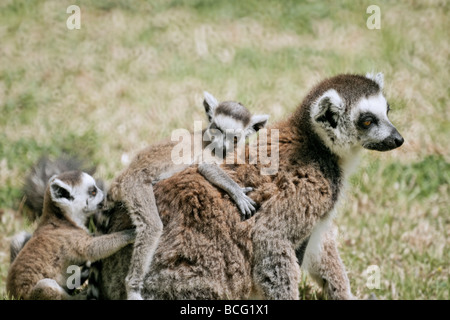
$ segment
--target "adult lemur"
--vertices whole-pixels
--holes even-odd
[[[242,187],[235,182],[216,164],[206,162],[201,159],[193,158],[186,162],[176,163],[172,159],[173,151],[176,146],[180,149],[188,150],[195,146],[196,133],[192,133],[181,144],[188,144],[184,148],[180,148],[180,142],[167,141],[150,147],[139,153],[132,162],[112,183],[108,197],[115,205],[125,211],[136,228],[136,239],[132,253],[131,259],[122,251],[124,258],[116,255],[94,266],[90,279],[89,298],[97,298],[98,296],[95,283],[97,279],[96,274],[99,268],[106,270],[121,268],[128,269],[126,277],[116,272],[119,277],[114,277],[102,282],[104,286],[102,298],[124,298],[123,284],[125,284],[128,299],[139,299],[144,276],[149,266],[163,228],[155,201],[152,185],[177,173],[196,163],[198,170],[208,181],[228,194],[235,203],[244,217],[250,217],[255,210],[255,203],[246,194],[251,188]],[[238,141],[242,141],[265,126],[269,117],[268,115],[253,115],[240,103],[229,101],[219,103],[211,94],[205,92],[204,106],[208,121],[208,126],[200,134],[202,155],[212,152],[212,157],[223,155],[233,149]],[[105,228],[110,230],[119,227],[113,223]],[[131,227],[129,221],[120,221],[120,229],[124,223]],[[106,288],[115,288],[110,291]]]
[[[395,149],[403,144],[403,139],[387,117],[389,106],[382,92],[383,75],[340,75],[324,80],[312,89],[291,117],[272,126],[269,130],[279,130],[279,142],[275,145],[268,143],[267,149],[279,148],[279,171],[271,176],[261,175],[261,170],[266,164],[258,162],[239,165],[222,165],[222,169],[239,184],[254,188],[249,196],[261,206],[256,215],[242,222],[238,211],[224,191],[215,187],[201,175],[196,165],[154,185],[154,194],[164,228],[150,268],[146,275],[142,294],[145,299],[233,299],[248,298],[253,294],[269,299],[298,299],[299,268],[295,252],[308,238],[303,266],[319,281],[326,281],[326,288],[332,299],[352,299],[348,278],[338,252],[332,227],[335,208],[351,168],[362,149],[385,151]],[[125,275],[124,270],[111,267],[103,270],[100,276],[106,294],[124,289],[114,283]],[[129,226],[127,208],[117,207],[111,211],[110,232],[121,230]],[[125,263],[120,257],[128,258],[122,249],[113,259]],[[140,169],[146,168],[143,162]]]

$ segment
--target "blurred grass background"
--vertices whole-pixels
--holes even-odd
[[[385,91],[392,108],[390,118],[407,141],[400,149],[387,153],[365,152],[358,172],[352,177],[346,197],[339,210],[339,247],[355,294],[362,299],[372,292],[382,299],[449,299],[449,202],[450,198],[449,109],[449,5],[447,1],[376,1],[381,10],[381,30],[369,30],[366,26],[368,1],[320,1],[219,0],[127,1],[123,0],[51,1],[0,0],[0,298],[5,292],[5,280],[9,264],[9,240],[14,233],[24,229],[32,231],[34,227],[23,215],[22,182],[30,167],[45,153],[55,157],[64,153],[77,155],[98,166],[98,176],[110,181],[123,167],[121,160],[124,155],[129,157],[145,146],[167,137],[175,127],[192,129],[194,120],[203,120],[202,93],[206,89],[220,100],[239,100],[253,112],[270,113],[272,123],[291,113],[312,86],[323,78],[340,73],[365,73],[369,71],[383,71],[385,75]],[[73,3],[81,7],[81,30],[68,30],[66,8]],[[366,286],[369,265],[379,265],[381,273],[380,288],[371,290]],[[301,283],[302,297],[320,298],[320,290],[306,278]]]

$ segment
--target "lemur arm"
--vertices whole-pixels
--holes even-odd
[[[198,169],[199,173],[203,175],[209,182],[227,192],[239,208],[244,219],[251,217],[256,211],[256,203],[250,198],[245,194],[253,190],[251,187],[246,187],[242,188],[223,171],[218,165],[214,164],[204,163],[198,164]]]
[[[90,241],[87,242],[86,245],[81,248],[81,254],[84,259],[93,262],[102,259],[106,258],[118,251],[122,248],[129,244],[133,243],[136,237],[136,232],[132,229],[95,237],[91,237]]]

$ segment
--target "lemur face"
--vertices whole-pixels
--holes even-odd
[[[241,104],[231,102],[220,103],[216,109],[207,129],[208,132],[211,136],[211,143],[217,147],[222,149],[224,153],[232,149],[232,146],[242,141],[246,136],[246,127],[249,121],[250,114]],[[240,109],[245,112],[238,113],[232,111],[237,111]]]
[[[74,221],[79,224],[84,226],[89,217],[102,207],[104,196],[103,192],[97,186],[93,177],[86,173],[78,171],[71,171],[69,172],[65,172],[50,179],[50,191],[53,202],[66,214]]]
[[[82,179],[82,183],[74,188],[73,187],[74,198],[79,200],[75,202],[75,207],[79,208],[83,212],[87,214],[92,214],[101,207],[103,202],[104,196],[102,191],[97,186],[94,178],[87,173],[83,173]]]
[[[382,93],[377,94],[379,95],[361,99],[359,103],[352,113],[353,121],[358,134],[358,140],[362,147],[367,149],[379,151],[388,151],[399,147],[403,144],[404,140],[397,130],[393,125],[388,118],[390,107]]]
[[[245,138],[255,133],[266,125],[269,117],[268,115],[253,115],[240,103],[232,101],[226,101],[219,104],[215,98],[210,94],[205,91],[205,98],[204,103],[205,111],[208,117],[208,126],[205,133],[209,138],[214,147],[223,150],[224,155],[228,151],[234,149],[237,143],[245,141]]]
[[[345,156],[350,155],[351,151],[361,148],[380,151],[388,151],[401,146],[404,140],[388,118],[389,106],[382,92],[383,82],[382,73],[375,76],[369,74],[365,77],[349,75],[333,78],[334,83],[328,83],[328,86],[339,88],[340,92],[332,88],[327,90],[312,104],[310,113],[313,121],[315,131],[332,151],[339,156]]]

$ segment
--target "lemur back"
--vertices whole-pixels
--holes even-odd
[[[197,165],[205,178],[212,184],[228,193],[239,208],[243,217],[249,217],[254,213],[256,204],[245,194],[253,189],[240,186],[224,173],[222,169],[215,164],[203,162],[193,158],[188,163],[176,164],[172,161],[172,151],[178,142],[167,141],[149,147],[138,154],[127,168],[112,183],[109,195],[110,202],[115,203],[115,208],[120,207],[126,211],[130,220],[125,226],[135,226],[137,235],[130,262],[123,263],[127,276],[123,279],[114,279],[109,287],[108,283],[99,284],[115,298],[124,298],[123,293],[126,289],[127,299],[141,299],[140,292],[144,275],[149,267],[163,228],[153,193],[153,184],[168,178],[192,165]],[[256,132],[266,125],[268,119],[268,115],[253,115],[240,103],[229,101],[220,103],[210,94],[205,91],[205,98],[203,103],[208,120],[208,126],[202,133],[202,150],[213,145],[217,149],[226,152],[234,146],[235,140],[244,139]],[[88,298],[99,298],[98,293],[98,270],[93,269],[90,284],[93,288],[89,290],[92,294]],[[108,269],[114,257],[94,266]],[[190,143],[193,139],[195,133],[191,133],[191,141],[184,141]],[[113,228],[105,227],[111,231],[117,230]],[[115,290],[107,290],[114,285]],[[107,298],[112,298],[110,294],[105,294]],[[129,258],[129,254],[121,253]]]

